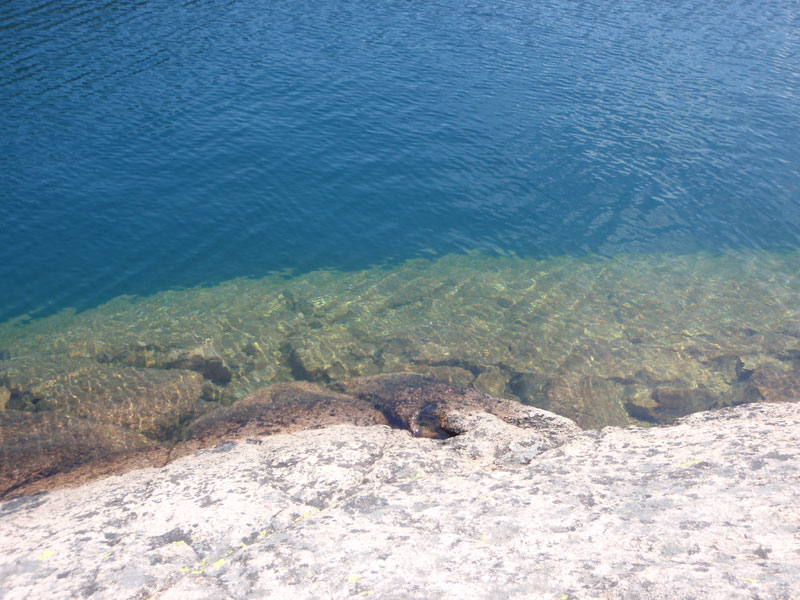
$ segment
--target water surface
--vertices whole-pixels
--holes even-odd
[[[27,486],[87,462],[141,450],[163,457],[203,419],[223,421],[275,383],[302,381],[296,396],[330,389],[353,377],[412,372],[563,414],[586,428],[670,423],[688,413],[759,401],[800,400],[800,6],[775,0],[642,2],[391,0],[136,2],[31,1],[0,4],[0,495],[25,492]],[[269,404],[251,422],[277,432],[292,416]]]
[[[161,290],[283,271],[301,273],[320,268],[357,269],[422,256],[483,248],[537,258],[569,255],[797,248],[800,219],[800,48],[797,4],[776,1],[580,2],[514,2],[326,1],[127,2],[107,3],[7,1],[0,9],[0,321],[26,313],[45,314],[67,307],[89,308],[121,294],[147,295]]]

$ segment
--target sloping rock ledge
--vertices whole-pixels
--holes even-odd
[[[561,422],[554,423],[559,435],[548,437],[547,421],[513,423],[486,412],[450,411],[447,426],[463,433],[445,440],[413,437],[409,432],[380,425],[357,427],[347,425],[232,441],[182,457],[160,468],[141,469],[81,486],[7,500],[0,504],[0,577],[2,598],[156,598],[160,599],[329,598],[371,597],[382,598],[798,598],[800,591],[800,411],[796,404],[753,404],[689,416],[666,428],[608,428],[565,435]]]

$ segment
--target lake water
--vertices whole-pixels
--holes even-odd
[[[130,401],[130,390],[177,385],[191,402],[228,403],[274,382],[301,379],[326,385],[355,376],[411,370],[562,412],[587,427],[666,422],[688,412],[750,401],[800,399],[800,7],[796,2],[679,0],[673,2],[341,1],[74,2],[5,1],[0,7],[0,412],[17,436],[30,414],[48,411],[135,430],[161,443],[177,436],[172,424],[137,430],[126,415],[106,413],[109,398]],[[203,374],[202,392],[167,380],[187,367]],[[193,405],[176,417],[183,424],[195,414]]]
[[[796,3],[775,1],[579,2],[331,1],[109,2],[4,2],[0,15],[0,321],[26,313],[47,314],[66,307],[89,308],[121,294],[140,294],[286,270],[297,273],[324,268],[352,270],[432,253],[438,255],[480,248],[532,257],[738,249],[786,249],[800,246],[800,10]]]

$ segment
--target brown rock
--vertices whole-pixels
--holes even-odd
[[[700,388],[680,388],[663,386],[657,388],[650,396],[642,395],[628,398],[626,404],[627,409],[633,417],[647,421],[659,423],[670,423],[676,419],[693,413],[722,407],[720,400],[713,394],[707,390]]]
[[[690,414],[721,407],[721,403],[710,391],[699,388],[681,388],[659,387],[655,392],[655,399],[658,405],[655,413],[661,422],[668,422],[676,418]]]
[[[22,486],[44,478],[111,455],[153,447],[154,443],[142,435],[108,423],[101,423],[56,412],[31,413],[13,410],[6,410],[0,414],[0,497]]]
[[[608,426],[626,426],[631,423],[623,405],[624,391],[623,385],[594,376],[583,376],[579,375],[565,376],[558,375],[544,379],[533,374],[523,374],[515,379],[513,389],[524,402],[566,417],[575,421],[582,429],[596,429]]]
[[[187,371],[149,369],[104,365],[88,359],[70,358],[44,362],[31,359],[9,361],[6,372],[6,380],[11,393],[8,407],[28,411],[55,410],[104,423],[111,423],[134,430],[159,440],[168,439],[180,425],[194,413],[197,399],[202,395],[203,378],[198,373]]]
[[[412,373],[396,373],[347,380],[337,384],[337,389],[353,395],[372,404],[385,414],[391,425],[409,429],[416,436],[436,438],[447,438],[462,432],[448,426],[449,416],[454,413],[464,414],[486,412],[501,418],[505,422],[524,428],[535,427],[549,428],[548,433],[555,436],[571,432],[575,425],[565,419],[526,407],[514,401],[492,397],[470,388],[446,383]]]
[[[625,408],[631,417],[644,421],[653,422],[657,421],[656,411],[658,404],[655,400],[651,389],[644,386],[635,386],[630,392],[625,402]]]
[[[737,404],[762,401],[767,402],[795,402],[800,401],[800,374],[796,371],[787,371],[770,365],[756,368],[749,379],[743,384]]]
[[[294,382],[277,384],[251,394],[229,407],[222,408],[203,416],[190,425],[185,432],[186,440],[201,440],[205,446],[231,439],[285,433],[345,423],[362,426],[380,424],[386,425],[387,421],[383,414],[362,400],[328,391],[308,382]]]

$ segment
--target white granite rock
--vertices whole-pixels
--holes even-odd
[[[488,414],[452,414],[448,418],[459,435],[448,440],[422,439],[386,426],[340,426],[222,444],[155,469],[143,469],[73,488],[13,499],[0,503],[0,598],[218,599],[273,598],[584,598],[668,599],[683,598],[800,598],[800,407],[796,404],[755,404],[690,416],[669,427],[578,432],[560,438],[558,446],[540,430],[519,428]]]

